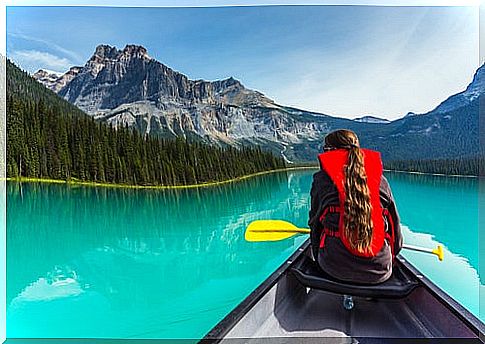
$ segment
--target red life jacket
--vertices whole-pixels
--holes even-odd
[[[354,255],[364,257],[374,257],[382,249],[385,237],[389,238],[393,250],[393,225],[391,220],[391,234],[385,233],[384,216],[386,216],[390,219],[387,209],[382,208],[380,200],[380,188],[382,173],[382,162],[379,152],[366,149],[361,149],[364,157],[364,167],[367,177],[367,181],[370,194],[370,200],[372,207],[371,216],[373,224],[372,239],[368,252],[360,252],[351,248],[349,240],[344,234],[344,203],[346,196],[344,186],[345,180],[344,167],[347,163],[349,151],[345,149],[337,149],[319,155],[319,160],[322,168],[329,176],[337,188],[339,196],[339,206],[329,206],[324,210],[320,219],[322,223],[327,213],[332,212],[340,213],[338,231],[326,229],[325,227],[322,233],[320,248],[323,248],[326,235],[340,238],[345,247]]]

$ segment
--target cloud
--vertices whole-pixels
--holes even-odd
[[[7,36],[10,36],[11,38],[24,40],[42,44],[53,50],[55,50],[60,53],[64,55],[69,56],[73,61],[80,64],[83,60],[81,56],[75,52],[64,48],[50,41],[43,39],[31,36],[16,32],[7,32]]]
[[[64,72],[68,70],[73,64],[69,59],[56,56],[52,54],[46,52],[34,50],[20,50],[18,51],[14,51],[8,56],[13,60],[24,68],[30,70],[34,70],[42,68],[52,70],[58,72]]]

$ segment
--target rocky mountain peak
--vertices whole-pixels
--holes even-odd
[[[39,79],[48,77],[50,78],[54,78],[58,76],[56,73],[50,72],[46,70],[42,69],[39,69],[38,71],[33,74],[33,76],[35,79]]]
[[[244,89],[244,87],[242,83],[238,80],[232,77],[229,77],[229,78],[221,80],[214,81],[213,84],[216,91],[218,92],[230,89],[233,90],[239,90]]]
[[[42,83],[47,87],[51,89],[54,89],[61,74],[55,72],[49,71],[42,69],[40,69],[32,75],[34,78]]]
[[[173,102],[180,103],[183,108],[189,104],[216,104],[236,106],[265,105],[272,105],[273,101],[256,91],[246,89],[240,81],[232,77],[216,81],[192,80],[149,56],[146,48],[140,45],[128,44],[121,50],[109,45],[103,44],[97,46],[93,54],[83,67],[75,67],[60,77],[49,76],[38,74],[36,78],[58,94],[88,113],[96,116],[107,111],[113,111],[121,105],[139,102],[150,102],[160,108],[166,108],[168,103]]]
[[[231,77],[228,78],[224,80],[228,85],[241,84],[240,81],[237,80],[231,76]]]
[[[137,45],[126,45],[123,50],[119,50],[113,46],[103,44],[97,46],[94,53],[88,61],[87,60],[86,66],[90,66],[94,70],[98,71],[106,64],[122,60],[124,61],[136,59],[151,59],[148,55],[146,50],[143,46]]]
[[[56,72],[43,69],[40,69],[32,75],[34,78],[43,84],[48,88],[56,92],[57,92],[63,87],[78,74],[82,67],[72,67],[64,74]]]
[[[122,52],[122,54],[127,55],[132,57],[143,58],[149,58],[146,48],[140,45],[126,45]]]
[[[451,96],[444,101],[433,110],[433,112],[438,113],[442,113],[450,111],[467,105],[471,102],[474,101],[483,94],[485,93],[485,63],[482,66],[478,68],[474,75],[472,82],[468,85],[465,91],[459,93]]]
[[[424,150],[420,156],[410,148],[409,142],[428,142],[428,138],[443,140],[444,152],[458,152],[454,146],[457,140],[450,140],[460,128],[469,127],[457,125],[476,117],[473,105],[476,97],[485,92],[485,66],[479,69],[467,90],[450,97],[434,111],[417,116],[410,111],[406,117],[416,116],[414,120],[399,120],[391,122],[368,115],[354,120],[342,119],[279,105],[262,93],[245,87],[241,82],[233,77],[213,81],[193,80],[147,55],[147,50],[141,45],[127,45],[121,50],[108,45],[99,45],[90,60],[82,67],[73,67],[60,77],[41,70],[33,77],[98,120],[117,127],[134,127],[145,135],[155,135],[162,138],[184,137],[198,139],[213,143],[234,145],[249,144],[265,145],[283,155],[287,161],[311,159],[321,150],[320,145],[325,134],[332,130],[345,127],[357,131],[369,148],[384,149],[383,156],[390,154],[383,137],[391,137],[402,144],[392,144],[397,147],[404,147],[397,156],[417,158],[431,156]],[[457,108],[465,106],[471,110],[452,112]],[[363,126],[360,122],[376,124]],[[375,133],[371,132],[374,127],[379,129]],[[437,116],[441,111],[445,114]]]
[[[376,124],[377,123],[381,124],[386,123],[390,123],[390,121],[386,119],[381,118],[370,115],[367,115],[362,117],[354,119],[354,121],[364,123],[372,123]]]
[[[471,93],[472,95],[470,96],[478,96],[482,93],[485,88],[485,64],[480,67],[477,70],[474,75],[472,83],[469,84],[465,92]]]
[[[93,55],[89,60],[90,61],[100,62],[104,60],[117,60],[122,57],[137,58],[150,58],[147,53],[147,49],[141,45],[127,44],[123,50],[118,50],[116,47],[108,45],[102,44],[97,46]]]
[[[413,112],[409,112],[403,117],[411,117],[419,115]]]
[[[90,59],[91,60],[115,59],[119,53],[119,50],[109,45],[106,45],[102,44],[104,45],[99,45],[97,46],[93,55]]]

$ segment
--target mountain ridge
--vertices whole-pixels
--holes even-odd
[[[460,124],[449,120],[459,112],[461,117],[466,116],[466,111],[477,111],[473,105],[476,98],[484,92],[485,87],[483,66],[478,69],[473,80],[464,92],[451,96],[440,104],[432,111],[425,114],[408,116],[386,123],[364,119],[351,120],[303,110],[278,104],[260,92],[248,89],[239,81],[231,77],[226,79],[213,81],[193,80],[149,56],[144,46],[128,45],[123,50],[107,45],[99,45],[90,59],[81,67],[73,67],[55,82],[44,73],[43,77],[37,72],[37,80],[55,91],[61,96],[98,120],[117,126],[134,127],[144,134],[158,136],[163,138],[180,136],[217,144],[225,144],[235,146],[248,145],[262,145],[282,155],[288,161],[313,160],[320,150],[323,138],[329,131],[340,128],[348,128],[357,132],[363,144],[383,151],[387,159],[403,158],[402,154],[411,158],[446,158],[469,151],[474,154],[473,143],[465,141],[462,147],[453,152],[453,138],[455,134],[468,136],[459,128],[450,127],[449,123]],[[389,150],[383,136],[395,144],[408,146],[406,140],[443,145],[445,153],[421,147],[411,154],[398,149]],[[461,114],[463,106],[468,109]]]
[[[153,136],[144,137],[137,131],[126,128],[113,128],[95,120],[81,110],[38,82],[7,59],[6,67],[7,71],[6,83],[8,88],[6,107],[8,125],[7,130],[7,150],[6,168],[7,176],[13,178],[56,179],[75,183],[93,182],[100,183],[147,186],[170,186],[222,182],[255,173],[284,168],[284,160],[268,152],[262,151],[260,147],[248,147],[244,149],[211,146],[197,142],[190,142],[181,139],[173,140],[161,140]]]

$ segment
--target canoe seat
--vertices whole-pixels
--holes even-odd
[[[314,289],[322,290],[344,295],[375,298],[385,298],[396,299],[405,297],[411,293],[419,284],[415,277],[401,267],[398,261],[394,264],[392,276],[386,281],[380,284],[371,285],[353,284],[337,280],[327,274],[319,267],[317,263],[307,256],[303,256],[291,269],[291,271],[300,283],[305,286]]]

